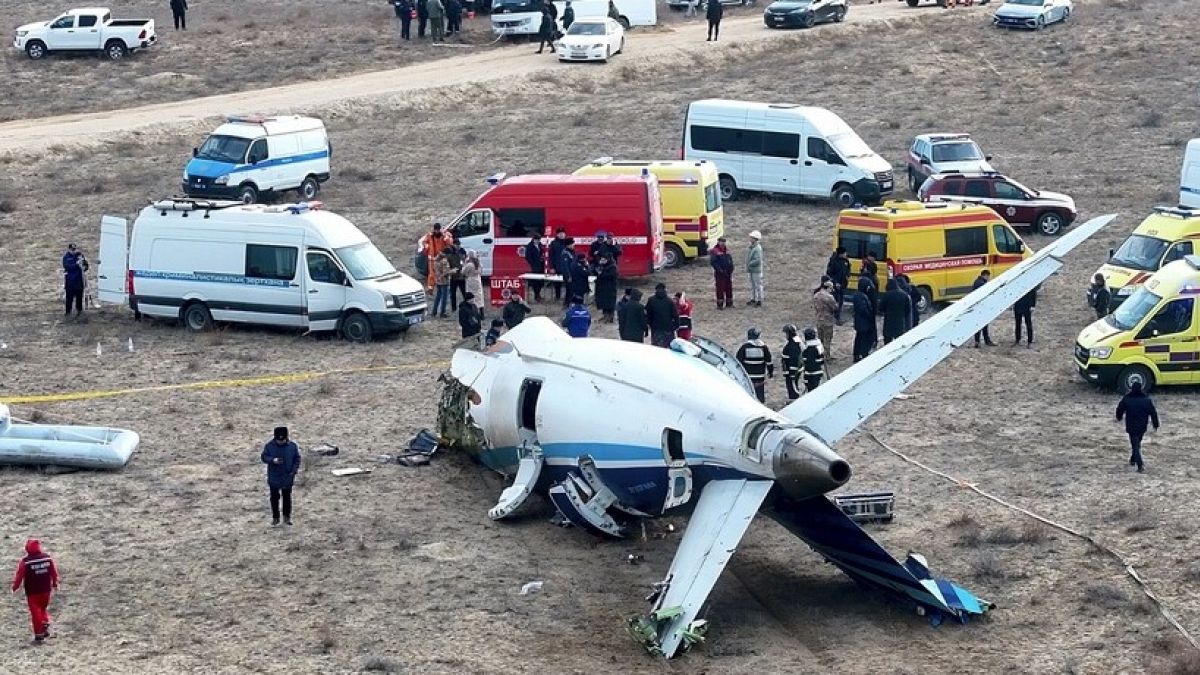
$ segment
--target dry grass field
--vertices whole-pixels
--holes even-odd
[[[110,307],[82,325],[61,323],[55,297],[61,247],[73,240],[94,257],[101,214],[133,214],[148,199],[173,193],[195,135],[155,132],[88,151],[63,150],[34,163],[9,154],[0,165],[0,395],[124,388],[371,365],[397,366],[387,374],[338,375],[273,386],[171,391],[14,408],[19,418],[119,425],[143,434],[140,454],[120,473],[45,474],[26,470],[0,470],[0,548],[14,562],[26,535],[39,535],[59,560],[65,583],[52,608],[61,637],[43,648],[28,647],[24,603],[11,599],[0,612],[0,672],[504,672],[1197,673],[1200,662],[1113,561],[1063,533],[1044,527],[895,458],[859,434],[838,446],[856,471],[850,491],[895,490],[897,520],[871,530],[895,555],[917,549],[942,573],[1000,605],[987,621],[938,627],[874,600],[772,522],[756,521],[712,597],[710,639],[704,648],[668,664],[655,663],[624,636],[623,622],[670,563],[684,519],[649,523],[647,541],[604,542],[547,524],[551,508],[518,523],[497,524],[486,518],[503,481],[450,454],[421,469],[374,462],[435,421],[433,395],[458,327],[436,320],[401,338],[365,345],[259,329],[230,328],[199,336]],[[1156,392],[1164,428],[1146,443],[1148,474],[1131,473],[1123,433],[1111,420],[1117,398],[1079,382],[1070,359],[1074,337],[1091,318],[1082,296],[1090,273],[1153,205],[1173,201],[1184,140],[1195,135],[1195,95],[1180,84],[1200,82],[1200,61],[1185,29],[1195,17],[1188,0],[1079,2],[1070,23],[1032,34],[994,32],[980,12],[870,26],[824,27],[765,47],[733,45],[682,71],[669,63],[629,62],[339,108],[326,115],[339,156],[322,200],[363,228],[400,267],[410,270],[413,241],[432,220],[446,221],[480,191],[486,174],[572,170],[594,156],[675,157],[685,103],[704,96],[798,101],[838,111],[880,153],[899,165],[912,134],[969,130],[1002,169],[1025,183],[1074,195],[1083,218],[1119,211],[1119,220],[1072,255],[1064,272],[1045,284],[1034,316],[1039,337],[1032,350],[1010,347],[1011,316],[993,324],[994,349],[962,349],[863,427],[900,451],[1038,513],[1089,532],[1125,554],[1186,627],[1200,631],[1200,531],[1187,506],[1200,496],[1195,456],[1196,389]],[[713,310],[706,262],[656,276],[697,299],[696,331],[733,346],[752,324],[777,342],[782,324],[808,320],[808,293],[825,266],[835,212],[825,204],[759,196],[727,205],[725,218],[738,256],[750,229],[765,233],[768,300],[762,309]],[[343,454],[309,462],[297,490],[296,527],[270,529],[259,448],[276,424],[287,424],[304,448],[327,439]],[[834,371],[846,366],[851,334],[837,332]],[[334,478],[329,468],[373,466],[369,476]],[[546,582],[541,595],[516,594],[530,579]],[[770,404],[784,404],[783,382],[774,380]],[[624,562],[630,552],[646,556],[642,566]]]

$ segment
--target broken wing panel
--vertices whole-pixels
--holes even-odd
[[[945,616],[964,623],[972,615],[981,615],[993,606],[949,581],[930,576],[924,558],[912,553],[905,564],[901,564],[828,499],[823,496],[798,502],[780,499],[763,513],[774,519],[861,585],[910,606],[915,605],[930,615],[935,625]]]
[[[724,568],[773,485],[773,481],[718,480],[707,483],[702,491],[666,578],[666,586],[654,607],[654,611],[678,607],[682,610],[659,632],[658,639],[662,652],[668,657],[673,656],[682,641],[684,632],[695,619]]]
[[[833,378],[828,382],[780,411],[784,416],[801,425],[831,445],[846,435],[962,344],[1031,290],[1042,283],[1061,267],[1063,256],[1117,216],[1107,215],[1090,220],[1003,274]]]

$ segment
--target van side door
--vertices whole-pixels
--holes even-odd
[[[762,153],[760,177],[763,191],[797,194],[801,191],[800,143],[801,139],[800,133],[764,131],[762,135]]]
[[[298,269],[299,246],[290,245],[260,244],[246,244],[245,265],[245,284],[240,285],[240,291],[221,300],[210,301],[210,309],[217,320],[233,321],[297,327],[306,325],[305,306],[301,284],[303,272]]]
[[[493,272],[493,257],[495,242],[494,216],[492,210],[484,208],[466,212],[454,223],[449,228],[453,235],[458,237],[463,248],[475,251],[479,255],[482,276],[491,276]]]
[[[328,252],[320,249],[309,248],[306,252],[304,283],[307,325],[310,331],[328,331],[335,330],[345,304],[347,289],[349,282],[346,273]]]
[[[63,15],[54,20],[50,25],[45,34],[49,50],[82,49],[82,42],[76,24],[78,19],[77,15]]]
[[[1000,223],[992,224],[992,240],[991,245],[993,250],[989,254],[988,266],[993,276],[1000,274],[1023,260],[1024,256],[1025,246],[1023,242],[1009,226]]]
[[[943,230],[945,241],[945,259],[942,266],[946,269],[945,294],[946,299],[958,299],[971,292],[975,280],[987,264],[990,251],[988,228],[983,224],[975,226],[947,228]]]
[[[259,138],[252,142],[248,149],[246,158],[247,170],[246,177],[255,184],[260,192],[274,189],[277,182],[277,176],[273,174],[269,161],[270,155],[267,138]]]
[[[1200,344],[1197,340],[1197,332],[1193,330],[1195,297],[1182,297],[1164,303],[1159,310],[1139,331],[1136,338],[1142,345],[1146,358],[1156,366],[1160,373],[1160,382],[1168,384],[1181,384],[1198,381],[1197,377],[1200,372]]]
[[[834,186],[847,170],[846,163],[825,139],[818,136],[806,136],[804,145],[805,155],[800,177],[801,194],[811,197],[822,198],[830,196]]]
[[[267,137],[267,144],[269,159],[266,163],[267,167],[266,171],[270,178],[272,189],[281,190],[295,189],[299,186],[307,173],[307,169],[304,163],[300,161],[300,133],[290,133]]]

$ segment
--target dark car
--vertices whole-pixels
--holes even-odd
[[[997,172],[978,172],[972,173],[946,172],[931,175],[918,190],[918,197],[924,202],[941,201],[981,204],[989,207],[1014,227],[1031,226],[1044,235],[1055,236],[1072,223],[1078,214],[1073,199],[1065,194],[1031,189]]]
[[[843,21],[848,10],[848,0],[778,0],[767,7],[764,13],[764,24],[770,28],[799,27],[807,28],[819,23]]]

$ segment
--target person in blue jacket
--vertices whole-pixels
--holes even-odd
[[[575,295],[572,299],[572,304],[565,314],[561,324],[567,331],[570,336],[576,338],[587,338],[591,322],[591,316],[589,311],[583,304],[583,298]]]
[[[78,251],[76,245],[72,243],[68,247],[62,259],[64,275],[65,307],[65,316],[70,316],[72,305],[74,305],[77,317],[82,316],[85,285],[85,272],[87,263],[82,253]]]
[[[274,439],[264,446],[261,456],[262,462],[267,465],[267,480],[270,492],[270,503],[272,514],[272,525],[280,525],[280,502],[282,497],[282,508],[283,522],[291,527],[292,492],[295,476],[300,469],[302,460],[297,444],[289,440],[288,428],[283,426],[274,428]]]

